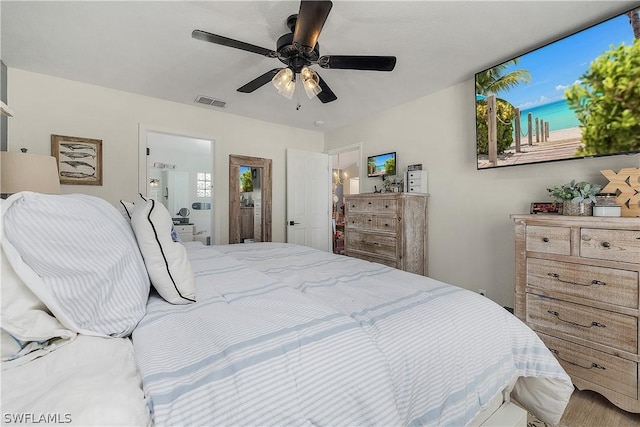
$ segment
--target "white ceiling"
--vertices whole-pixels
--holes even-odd
[[[321,55],[396,55],[398,64],[393,72],[316,69],[338,97],[337,101],[326,104],[300,96],[301,109],[296,110],[296,101],[281,97],[269,83],[251,94],[238,93],[236,89],[267,71],[282,66],[279,60],[193,39],[192,30],[199,29],[275,50],[276,39],[287,31],[285,19],[298,11],[299,2],[277,1],[41,1],[0,1],[1,58],[8,67],[40,73],[300,128],[328,131],[472,78],[476,72],[638,5],[638,1],[359,1],[336,0],[319,38]],[[228,103],[224,109],[193,104],[198,95],[210,96]],[[320,126],[314,126],[315,121],[325,122]]]

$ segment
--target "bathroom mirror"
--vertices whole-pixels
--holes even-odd
[[[258,242],[270,242],[272,238],[271,224],[272,218],[272,160],[254,157],[234,155],[229,155],[229,243]]]

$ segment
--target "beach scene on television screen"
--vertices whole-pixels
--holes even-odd
[[[388,153],[388,154],[373,156],[368,158],[368,176],[376,176],[395,175],[395,153]]]
[[[479,169],[594,156],[640,152],[640,7],[476,74],[476,149]]]

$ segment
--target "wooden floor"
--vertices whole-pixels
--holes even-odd
[[[612,404],[605,398],[594,392],[586,390],[582,391],[576,390],[573,394],[563,416],[559,425],[561,427],[636,427],[640,426],[640,414],[635,414],[623,411]]]

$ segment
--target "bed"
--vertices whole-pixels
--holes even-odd
[[[132,341],[129,380],[141,384],[134,408],[144,408],[151,425],[494,425],[505,413],[512,425],[522,421],[522,412],[509,402],[511,397],[542,420],[557,425],[574,388],[568,376],[532,330],[500,306],[472,292],[454,286],[378,264],[284,243],[257,243],[206,247],[198,242],[174,242],[171,236],[171,218],[161,206],[145,199],[130,205],[124,217],[109,204],[84,195],[48,196],[30,193],[14,195],[2,205],[4,235],[2,245],[10,264],[23,284],[43,303],[48,314],[78,338],[57,337],[70,342],[47,352],[12,369],[30,370],[32,364],[73,352],[73,343],[89,338],[110,342]],[[98,215],[101,219],[60,229],[52,224],[68,221],[68,213],[80,210],[86,215]],[[92,264],[68,260],[70,248],[59,239],[73,242],[74,256],[101,255],[101,261]],[[78,265],[82,264],[82,282],[73,282]],[[84,283],[100,269],[94,288]],[[92,306],[92,316],[82,317],[82,305]],[[42,265],[51,252],[66,254]],[[103,253],[94,243],[103,241],[109,249]],[[20,408],[29,408],[28,396],[23,395]],[[147,281],[139,275],[141,268],[148,273]],[[126,299],[127,311],[120,308]],[[95,380],[87,373],[86,382]]]

